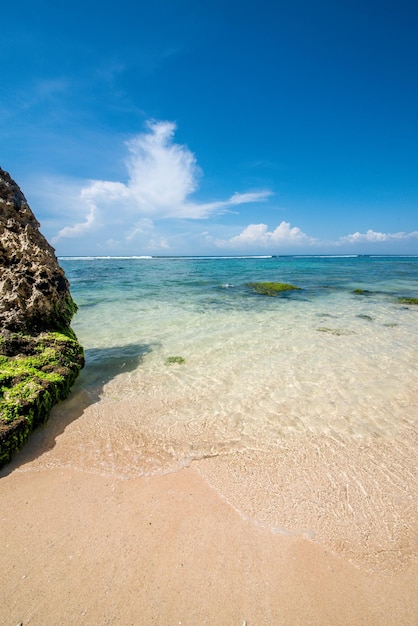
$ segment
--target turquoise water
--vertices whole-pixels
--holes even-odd
[[[398,298],[418,296],[418,257],[267,257],[263,258],[114,258],[60,259],[80,309],[72,325],[86,351],[87,365],[77,384],[96,402],[118,405],[129,400],[136,409],[123,417],[111,444],[116,456],[113,462],[138,473],[153,473],[187,465],[191,460],[235,450],[270,449],[291,435],[311,433],[360,438],[393,436],[406,421],[415,419],[416,407],[418,307],[401,305]],[[301,288],[275,297],[257,295],[247,284],[258,281],[289,282]],[[181,357],[184,363],[168,365],[169,357]],[[112,437],[111,428],[106,423],[106,446]],[[137,443],[141,436],[153,444]],[[95,443],[101,439],[99,424]]]
[[[151,321],[148,317],[155,318],[160,326],[144,336],[151,345],[164,329],[164,324],[171,324],[171,316],[197,316],[229,312],[242,315],[273,313],[286,315],[289,308],[309,314],[311,309],[322,307],[325,315],[328,307],[339,307],[342,314],[345,307],[381,311],[386,307],[389,316],[397,305],[396,298],[418,295],[418,257],[309,257],[247,258],[117,258],[61,259],[61,263],[70,281],[73,296],[81,309],[73,325],[88,347],[97,345],[100,337],[107,338],[102,345],[114,345],[116,339],[132,340],[134,334],[132,326],[147,328]],[[248,282],[269,281],[287,282],[297,285],[302,290],[283,294],[277,298],[261,297],[248,288]],[[369,292],[360,296],[352,293],[356,288]],[[102,318],[103,323],[97,323],[98,316]]]
[[[118,258],[60,259],[79,309],[72,325],[86,351],[86,365],[67,400],[56,407],[45,429],[33,435],[34,468],[69,467],[121,479],[178,471],[190,465],[242,516],[275,532],[304,535],[356,560],[367,560],[372,568],[405,567],[416,554],[418,413],[418,306],[399,303],[399,297],[418,297],[418,257],[261,257],[257,258]],[[257,295],[247,284],[258,281],[289,282],[301,288],[275,297]],[[168,364],[169,357],[181,357],[182,363]]]
[[[374,339],[377,347],[389,328],[412,332],[417,310],[400,305],[398,297],[416,297],[418,293],[418,257],[268,257],[264,258],[116,258],[60,259],[61,263],[70,281],[73,296],[79,307],[79,312],[73,322],[73,327],[86,349],[89,362],[102,363],[110,376],[113,362],[116,374],[125,355],[131,366],[136,359],[144,362],[142,367],[177,352],[186,359],[202,357],[225,344],[247,341],[248,351],[255,349],[258,359],[265,334],[269,343],[285,341],[284,334],[295,334],[295,351],[299,342],[309,343],[312,331],[367,336],[368,343]],[[300,291],[285,292],[276,298],[257,295],[247,284],[258,281],[274,281],[291,283],[299,287]],[[276,329],[269,338],[272,323]],[[364,290],[363,294],[353,293],[359,289]]]

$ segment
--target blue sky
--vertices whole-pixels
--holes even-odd
[[[184,0],[98,2],[90,0],[62,4],[22,0],[2,7],[0,114],[0,164],[21,186],[46,236],[60,255],[191,254],[407,253],[418,254],[418,6],[410,0],[372,2],[368,0],[316,1],[210,0],[206,3]]]

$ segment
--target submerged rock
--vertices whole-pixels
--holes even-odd
[[[418,305],[418,298],[412,297],[402,297],[398,299],[398,301],[399,303],[409,305]]]
[[[353,291],[353,294],[360,295],[371,295],[372,293],[371,291],[362,289],[360,288],[358,288]]]
[[[185,362],[185,358],[181,356],[170,356],[169,358],[168,356],[165,362],[166,365],[179,364],[184,364]]]
[[[301,288],[291,284],[278,282],[253,282],[247,284],[251,288],[258,294],[270,296],[275,296],[282,292],[297,290],[300,290]]]
[[[347,336],[356,334],[355,332],[349,329],[343,329],[324,327],[319,327],[315,329],[319,332],[326,333],[328,333],[337,336]]]
[[[5,171],[0,168],[0,467],[9,461],[13,453],[24,444],[33,428],[46,420],[53,405],[67,396],[68,392],[84,363],[83,350],[70,326],[71,320],[77,308],[71,296],[68,282],[51,246],[40,232],[38,223],[19,187]]]
[[[359,314],[355,317],[368,321],[373,321],[373,318],[370,316],[366,314]]]

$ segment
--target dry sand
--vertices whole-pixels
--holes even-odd
[[[281,536],[244,519],[219,496],[193,467],[169,475],[121,480],[68,469],[30,469],[30,464],[16,467],[0,480],[2,549],[0,553],[1,586],[0,623],[5,626],[27,625],[48,626],[85,624],[104,625],[218,625],[222,626],[301,625],[411,625],[418,624],[417,559],[401,571],[380,573],[368,572],[305,538]]]
[[[390,473],[383,461],[389,457],[394,444],[387,440],[380,447],[346,450],[333,444],[333,456],[326,456],[326,440],[289,444],[274,459],[263,453],[244,453],[192,462],[192,466],[167,475],[120,477],[107,465],[108,475],[103,475],[88,425],[100,410],[106,424],[116,423],[115,410],[131,411],[129,404],[99,402],[70,413],[71,402],[57,407],[46,428],[34,434],[29,443],[0,474],[1,513],[0,518],[0,626],[135,625],[182,626],[290,626],[321,625],[412,626],[418,624],[418,548],[414,491],[413,432],[404,434],[411,440],[402,456],[397,445]],[[270,504],[290,527],[299,524],[302,530],[285,536],[268,524]],[[303,524],[317,530],[312,538],[303,537]],[[373,560],[381,543],[383,559]],[[359,495],[352,501],[356,483]],[[357,526],[352,524],[355,506]],[[245,501],[246,511],[236,504]],[[123,433],[116,432],[118,443]]]

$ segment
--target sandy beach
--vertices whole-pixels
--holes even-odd
[[[35,434],[31,442],[1,474],[0,487],[2,510],[0,518],[2,545],[0,556],[1,586],[0,623],[5,626],[48,626],[80,624],[111,625],[224,626],[323,625],[411,626],[418,623],[418,600],[416,583],[418,572],[418,545],[414,553],[408,546],[407,559],[393,559],[379,570],[371,568],[369,559],[358,557],[355,562],[343,551],[339,554],[322,544],[298,534],[286,535],[276,532],[239,513],[205,478],[205,461],[195,462],[188,468],[165,475],[125,479],[54,465],[50,458],[65,445],[65,433],[57,438],[54,450],[39,450],[48,428]],[[208,459],[209,463],[217,467],[215,474],[226,471],[216,459]]]

